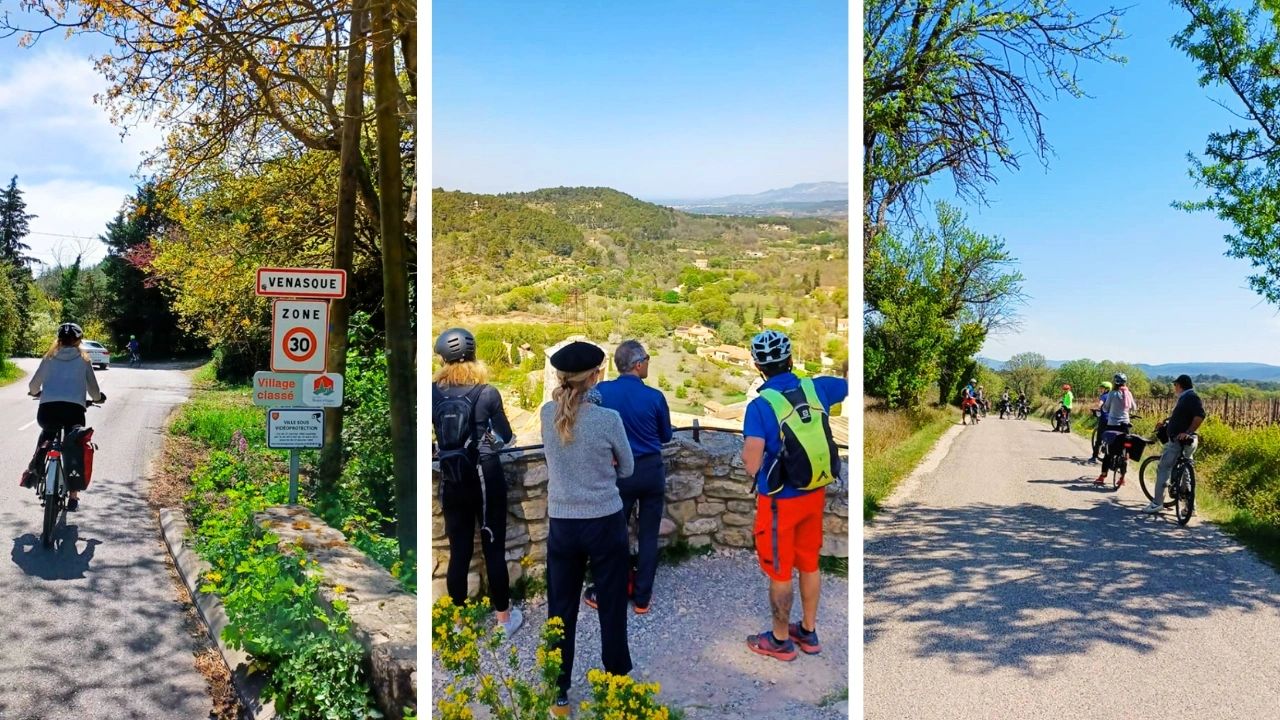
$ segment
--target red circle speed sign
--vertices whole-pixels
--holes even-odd
[[[282,351],[289,360],[300,363],[309,360],[315,354],[317,347],[316,337],[307,327],[295,327],[288,330],[282,338]]]

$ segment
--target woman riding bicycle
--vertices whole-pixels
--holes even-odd
[[[85,424],[86,398],[96,398],[93,402],[102,403],[106,398],[99,388],[90,358],[80,346],[83,336],[83,330],[76,323],[64,323],[58,329],[57,340],[44,357],[29,383],[29,394],[41,397],[36,420],[42,430],[35,455],[27,471],[23,473],[22,485],[30,488],[43,473],[46,445],[65,430]],[[67,511],[75,511],[78,506],[78,491],[70,490]]]

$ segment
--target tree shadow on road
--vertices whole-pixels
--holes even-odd
[[[1181,527],[1140,514],[1114,497],[1084,509],[1057,509],[1026,503],[1013,506],[977,505],[945,509],[911,505],[890,509],[877,519],[878,533],[866,543],[865,572],[866,613],[864,643],[869,655],[892,623],[912,623],[909,634],[896,627],[895,642],[909,642],[917,657],[946,657],[958,671],[977,675],[1009,668],[1032,676],[1053,674],[1058,660],[1106,645],[1151,653],[1179,622],[1229,610],[1280,610],[1280,577],[1211,527]]]

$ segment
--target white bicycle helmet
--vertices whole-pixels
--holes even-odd
[[[750,348],[751,355],[757,364],[764,365],[779,362],[791,357],[791,342],[787,336],[775,330],[770,329],[762,332],[753,337]]]

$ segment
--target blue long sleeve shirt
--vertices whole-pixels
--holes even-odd
[[[663,444],[673,439],[669,408],[664,395],[658,390],[648,386],[636,375],[624,374],[613,380],[602,382],[597,385],[603,407],[615,410],[621,417],[633,455],[637,458],[661,452]]]

